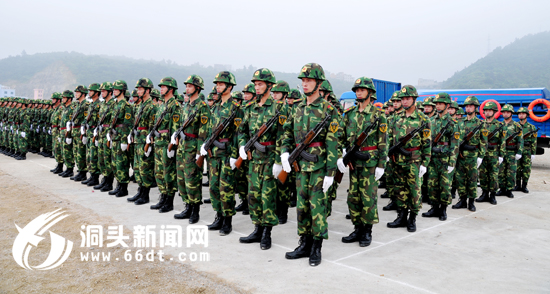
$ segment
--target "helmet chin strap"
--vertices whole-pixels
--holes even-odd
[[[403,106],[402,105],[403,109],[408,110],[414,105],[415,105],[416,101],[416,98],[415,98],[412,104],[409,106],[407,107]]]
[[[266,94],[270,92],[273,86],[273,84],[269,83],[270,84],[266,83],[266,91],[265,89],[264,93],[260,94],[256,94],[260,97],[262,97]]]
[[[312,93],[315,93],[321,84],[322,82],[320,80],[316,80],[316,84],[314,88],[311,92],[306,93],[305,91],[304,94],[304,95],[308,96],[308,97],[312,95],[314,94]]]
[[[223,91],[217,93],[218,96],[223,95],[226,91],[228,87],[227,88],[227,83],[224,83],[225,87],[224,87]],[[218,97],[219,98],[218,100],[222,99],[220,98],[222,97]]]
[[[445,107],[443,110],[437,110],[436,108],[437,113],[441,114],[442,113],[446,110],[447,110],[449,105],[447,103]]]

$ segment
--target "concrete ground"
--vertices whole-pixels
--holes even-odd
[[[389,229],[385,225],[396,217],[396,213],[381,211],[387,200],[383,198],[378,202],[380,221],[373,229],[373,242],[369,247],[361,248],[356,244],[343,244],[340,239],[352,232],[352,224],[344,218],[347,212],[346,195],[348,180],[346,175],[338,191],[338,198],[334,203],[333,215],[329,219],[329,239],[323,243],[323,263],[317,267],[309,267],[307,259],[285,260],[284,253],[297,247],[296,212],[292,208],[289,214],[289,223],[273,228],[273,247],[266,251],[260,250],[259,244],[240,244],[238,238],[249,234],[254,229],[249,217],[238,214],[233,221],[233,232],[228,236],[220,236],[217,231],[209,231],[209,262],[188,262],[194,269],[215,275],[246,291],[263,293],[304,292],[330,293],[335,292],[360,293],[462,293],[539,293],[550,292],[550,195],[548,191],[550,154],[535,161],[533,186],[529,195],[514,191],[516,198],[497,197],[498,205],[494,206],[487,203],[476,204],[478,210],[474,213],[464,210],[448,210],[449,219],[443,223],[436,218],[417,218],[417,233],[409,233],[404,229]],[[55,166],[54,160],[29,153],[27,161],[17,161],[0,154],[0,170],[25,182],[37,189],[58,196],[71,204],[87,208],[102,216],[109,216],[115,223],[102,226],[124,224],[129,230],[135,225],[162,225],[177,224],[187,227],[188,221],[173,220],[173,214],[182,211],[182,199],[176,198],[174,212],[163,214],[149,209],[149,205],[137,206],[128,203],[125,198],[116,198],[52,174],[48,171]],[[200,224],[210,224],[215,217],[210,205],[202,205]],[[157,202],[158,189],[153,190],[151,200],[152,204]],[[138,186],[130,183],[129,190],[133,196]],[[168,255],[177,256],[179,250],[165,250]],[[208,190],[204,187],[202,194],[208,198]],[[73,240],[78,247],[81,240]],[[422,212],[430,208],[425,205]]]

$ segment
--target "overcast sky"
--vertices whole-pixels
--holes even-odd
[[[289,1],[285,0],[271,1],[144,1],[140,0],[128,1],[74,1],[50,0],[46,1],[0,0],[0,58],[21,54],[23,49],[29,54],[60,51],[74,51],[89,54],[123,55],[127,57],[158,60],[169,59],[183,65],[199,62],[204,65],[229,64],[236,68],[250,65],[269,68],[276,71],[298,72],[304,63],[317,62],[327,71],[348,73],[355,77],[364,76],[406,83],[417,84],[419,77],[443,81],[488,53],[488,37],[491,50],[498,46],[504,46],[525,35],[550,30],[550,0],[533,1],[524,0],[474,1],[359,1],[345,0]]]

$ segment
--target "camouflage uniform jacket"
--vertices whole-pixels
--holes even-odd
[[[63,110],[63,107],[60,103],[55,109],[54,107],[53,112],[50,120],[52,128],[52,135],[54,136],[58,136],[59,132],[60,132],[61,114]]]
[[[75,104],[76,104],[73,115],[72,114],[71,119],[73,119],[74,125],[73,123],[72,136],[75,138],[80,136],[80,128],[86,117],[88,107],[89,103],[84,99],[80,102],[76,101]],[[77,112],[79,112],[77,117],[72,117],[77,114]]]
[[[112,114],[112,119],[111,124],[116,132],[114,138],[110,138],[114,141],[123,141],[123,144],[127,144],[127,137],[130,133],[131,129],[133,125],[133,107],[124,99],[119,100],[121,101],[116,101]]]
[[[449,124],[446,134],[440,138],[437,146],[432,146],[432,156],[439,158],[444,158],[444,162],[446,162],[448,166],[455,166],[458,154],[460,135],[460,130],[457,121],[453,120],[451,116],[447,113],[441,117],[437,115],[431,118],[431,129],[433,140],[441,131],[441,130]]]
[[[537,133],[535,132],[527,138],[524,138],[523,155],[526,156],[535,155],[536,151]],[[536,130],[536,127],[530,123],[526,122],[522,126],[522,135],[525,135],[530,132]]]
[[[99,112],[99,117],[98,124],[102,124],[101,125],[101,131],[98,135],[98,137],[102,138],[106,138],[106,135],[109,130],[110,132],[110,124],[112,120],[112,117],[114,114],[113,110],[116,103],[115,99],[111,98],[110,100],[101,104]],[[103,121],[101,122],[102,117]],[[97,126],[100,127],[99,125]]]
[[[168,146],[172,134],[179,128],[181,121],[181,114],[180,105],[174,97],[170,97],[166,102],[160,104],[160,105],[155,116],[155,123],[161,119],[157,129],[158,133],[158,136],[155,140],[155,146],[163,148]],[[161,116],[166,109],[166,114],[162,117]]]
[[[426,127],[419,132],[404,145],[403,148],[412,153],[410,157],[408,157],[400,153],[395,154],[395,163],[401,165],[406,165],[412,163],[420,163],[422,166],[427,167],[431,158],[431,125],[428,117],[417,109],[415,109],[413,113],[408,117],[406,115],[406,110],[395,114],[394,124],[389,128],[388,137],[388,143],[390,147],[399,142],[400,139],[422,125],[427,121],[428,123]]]
[[[505,153],[505,130],[504,128],[498,132],[490,139],[488,137],[491,133],[500,127],[503,124],[494,118],[491,122],[485,120],[485,129],[482,131],[486,133],[482,135],[487,136],[488,141],[486,157],[503,157]]]
[[[520,132],[517,136],[510,141],[510,143],[505,142],[506,155],[521,154],[523,153],[524,142],[523,137],[523,132]],[[512,120],[511,119],[509,123],[503,122],[505,125],[504,130],[506,131],[505,140],[515,133],[522,130],[523,128],[518,122]]]
[[[67,122],[69,122],[70,121],[74,111],[76,107],[76,103],[72,102],[74,103],[71,103],[67,106],[63,105],[63,109],[61,113],[60,125],[60,129],[63,130],[62,135],[65,135],[65,132],[69,131],[71,131],[66,129]]]
[[[465,144],[470,146],[474,146],[477,148],[474,150],[460,150],[461,154],[465,157],[473,157],[484,158],[487,148],[487,137],[482,130],[486,127],[482,126],[480,130],[467,142]],[[465,140],[467,135],[475,128],[485,123],[477,117],[473,117],[472,119],[468,120],[468,118],[463,120],[462,128],[462,132],[461,141]]]
[[[96,128],[99,121],[99,113],[101,106],[99,99],[96,100],[89,104],[87,109],[84,113],[84,117],[83,124],[87,125],[88,127],[86,134],[89,138],[93,136],[93,130]]]
[[[196,113],[194,119],[187,128],[183,130],[183,134],[185,134],[185,140],[183,143],[180,139],[180,145],[186,153],[200,154],[200,148],[206,139],[209,130],[208,127],[208,123],[210,119],[210,110],[207,104],[202,100],[197,98],[195,101],[183,104],[181,111],[182,116],[181,123],[185,122],[194,113]]]
[[[243,111],[237,102],[235,102],[233,98],[229,98],[225,103],[217,102],[213,107],[211,111],[211,118],[208,127],[209,132],[207,138],[209,138],[216,127],[226,119],[236,110],[237,113],[233,121],[229,125],[220,135],[217,140],[221,143],[224,143],[226,148],[225,150],[213,146],[211,150],[213,157],[224,157],[237,158],[238,154],[238,137],[237,132],[243,117]]]
[[[152,99],[148,99],[143,101],[137,105],[136,113],[134,117],[134,126],[137,122],[137,129],[138,133],[136,136],[134,133],[134,142],[137,144],[146,144],[146,137],[155,124],[155,115],[157,111],[157,106],[153,103]]]

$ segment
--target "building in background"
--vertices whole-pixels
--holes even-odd
[[[43,97],[44,89],[34,89],[34,99],[43,99]]]
[[[0,98],[7,97],[14,97],[15,95],[15,90],[13,89],[8,88],[10,87],[0,85]]]

